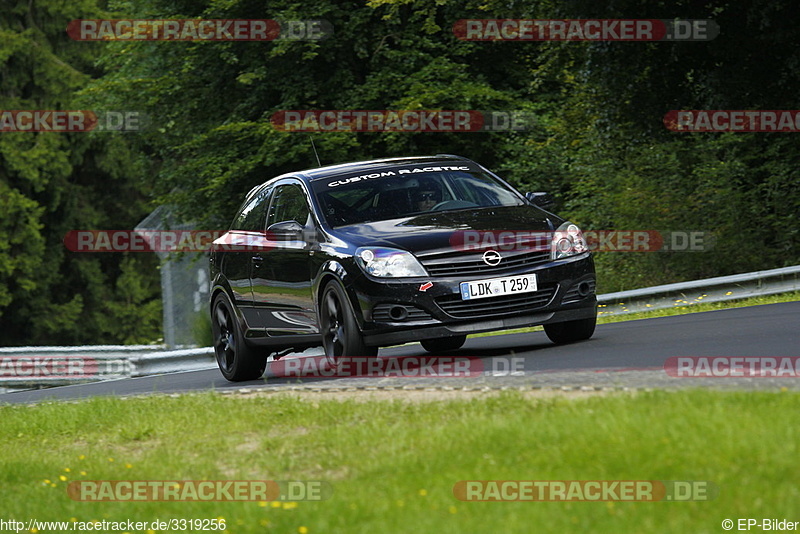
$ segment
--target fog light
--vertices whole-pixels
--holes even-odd
[[[402,306],[395,306],[390,309],[389,314],[392,319],[398,321],[402,321],[406,320],[408,316],[408,312],[406,308]]]
[[[578,289],[578,294],[582,297],[589,295],[591,291],[591,287],[589,283],[585,281],[579,284]]]

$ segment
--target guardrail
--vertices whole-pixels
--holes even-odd
[[[0,393],[5,388],[39,387],[71,384],[185,371],[211,369],[217,367],[211,347],[170,350],[158,345],[114,346],[100,345],[71,347],[22,347],[0,348]],[[605,294],[598,297],[601,314],[622,314],[692,305],[707,302],[715,302],[796,291],[800,291],[800,265],[784,268],[671,284]],[[308,349],[315,352],[320,349]]]
[[[138,377],[182,371],[191,371],[217,368],[213,347],[203,347],[190,349],[168,350],[137,355],[130,360],[130,377]]]
[[[599,311],[602,315],[611,314],[618,315],[646,311],[687,306],[701,303],[725,301],[753,297],[800,291],[800,265],[783,268],[690,281],[599,295],[598,300],[601,307]]]
[[[167,352],[164,346],[156,345],[95,345],[91,346],[60,346],[4,347],[0,348],[0,386],[20,388],[20,387],[53,386],[125,378],[132,376],[133,362]]]

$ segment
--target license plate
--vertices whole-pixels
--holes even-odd
[[[524,275],[480,280],[460,283],[460,289],[462,300],[469,300],[520,293],[535,292],[537,288],[536,274]]]

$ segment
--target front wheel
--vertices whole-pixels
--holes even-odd
[[[546,334],[550,340],[557,344],[565,344],[589,339],[594,334],[596,323],[596,316],[588,318],[563,322],[547,324],[543,325]]]
[[[320,306],[320,324],[324,349],[327,359],[332,365],[337,366],[354,357],[364,357],[373,358],[377,356],[378,347],[365,344],[345,292],[341,285],[336,282],[330,282],[323,291]]]
[[[245,342],[241,327],[230,303],[224,294],[220,293],[214,300],[212,311],[212,333],[215,356],[219,367],[224,377],[228,380],[234,382],[259,379],[263,374],[266,367],[267,355],[263,354],[249,346]]]
[[[421,341],[422,346],[428,353],[436,353],[457,350],[463,346],[467,337],[465,334],[460,336],[456,336],[443,338],[431,339]]]

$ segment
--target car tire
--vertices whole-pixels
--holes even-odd
[[[422,346],[427,352],[437,354],[435,353],[457,350],[463,346],[467,337],[465,334],[460,336],[456,336],[424,340],[420,342]]]
[[[562,344],[571,343],[588,339],[592,336],[595,330],[597,317],[594,316],[589,318],[543,325],[546,334],[551,341],[557,344]]]
[[[373,358],[377,356],[378,346],[369,346],[365,344],[350,304],[345,292],[341,285],[336,282],[330,282],[324,287],[319,307],[320,329],[322,336],[325,354],[330,364],[337,368],[354,357]]]
[[[225,378],[230,381],[234,382],[258,379],[263,375],[269,355],[246,344],[241,326],[225,293],[220,293],[214,300],[212,308],[212,331],[214,351],[219,368]]]

